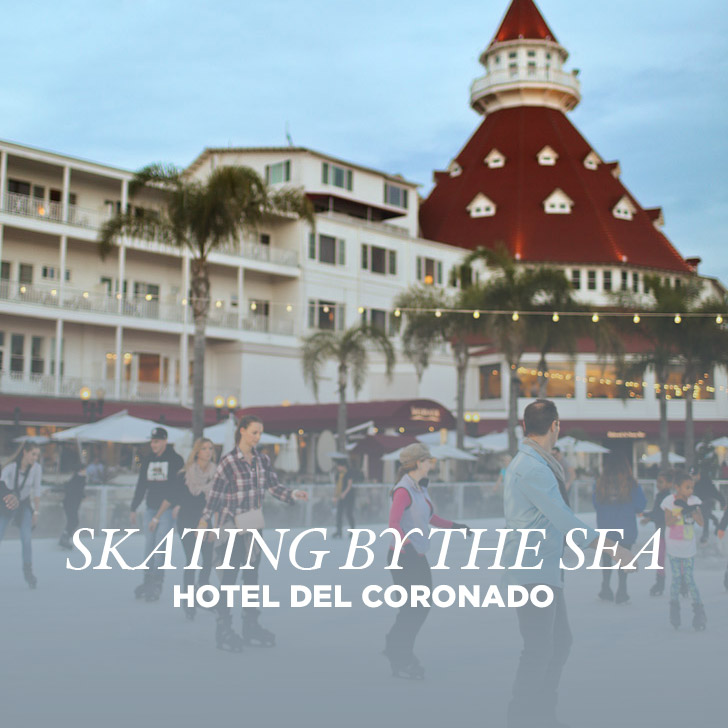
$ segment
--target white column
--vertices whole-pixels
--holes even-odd
[[[55,347],[55,371],[54,392],[55,396],[60,396],[61,392],[61,362],[63,346],[62,345],[64,328],[64,324],[63,320],[59,318],[56,322]]]
[[[60,238],[60,250],[59,254],[60,276],[57,292],[58,294],[58,300],[59,308],[62,308],[64,296],[65,280],[65,274],[67,263],[67,236],[63,235]]]
[[[190,277],[190,256],[189,252],[186,248],[183,253],[182,260],[183,296],[186,303],[183,312],[183,330],[180,339],[180,362],[179,366],[180,376],[180,400],[182,405],[186,405],[189,397],[189,373],[188,328],[190,317],[190,303],[189,299]]]
[[[62,200],[62,222],[68,222],[69,218],[69,206],[70,184],[70,167],[64,165],[63,170]]]
[[[3,150],[4,151],[0,151],[0,211],[5,211],[5,199],[7,187],[7,152]]]
[[[242,266],[239,266],[237,273],[237,285],[238,307],[237,326],[238,330],[242,330],[242,323],[244,315],[244,309],[247,313],[246,305],[244,301],[244,270]]]
[[[114,371],[114,396],[118,401],[121,397],[122,370],[123,356],[122,344],[123,338],[123,331],[122,326],[117,326],[115,330],[115,353],[116,355]]]

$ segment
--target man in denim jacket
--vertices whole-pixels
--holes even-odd
[[[581,547],[595,545],[598,533],[584,524],[566,504],[564,470],[551,453],[559,434],[558,412],[552,401],[537,400],[526,407],[524,414],[524,438],[515,457],[507,468],[504,483],[504,507],[507,529],[540,529],[545,532],[545,538],[541,538],[538,553],[527,550],[521,562],[523,568],[508,568],[506,575],[507,582],[531,588],[538,585],[546,585],[554,591],[554,599],[550,606],[540,609],[529,602],[517,610],[519,626],[524,645],[514,683],[512,699],[508,709],[508,728],[536,727],[543,728],[556,728],[563,725],[556,720],[557,691],[562,671],[568,657],[572,640],[563,593],[563,575],[560,565],[566,533],[573,529],[584,529],[585,533],[574,533],[574,542]],[[506,567],[515,564],[521,532],[511,532],[505,544],[503,562]],[[615,559],[627,564],[632,557],[629,551],[618,546]],[[535,545],[536,537],[532,536],[529,545]],[[606,546],[614,546],[613,542],[606,540]]]

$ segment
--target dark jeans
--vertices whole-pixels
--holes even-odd
[[[197,586],[209,585],[214,549],[214,542],[203,540],[200,553],[202,564],[201,570],[187,569],[183,569],[183,587],[194,586],[197,577]],[[186,565],[189,566],[192,560],[196,537],[196,533],[189,533],[184,537],[181,536],[186,528],[178,524],[177,529],[181,539],[186,558]],[[196,528],[196,524],[193,526],[187,528]]]
[[[556,722],[556,708],[560,678],[571,648],[572,638],[562,589],[552,587],[555,598],[550,606],[540,609],[529,603],[517,609],[519,628],[524,643],[513,687],[512,699],[508,709],[508,728],[547,728]],[[529,590],[536,585],[528,585]]]
[[[65,532],[69,538],[73,536],[79,525],[79,511],[81,500],[73,498],[64,500],[63,506],[66,519],[66,523]]]
[[[392,664],[397,667],[405,667],[410,664],[413,658],[413,648],[418,633],[428,616],[430,607],[413,607],[408,603],[400,607],[394,623],[386,638],[386,646],[385,651]],[[398,570],[391,570],[393,582],[408,589],[413,585],[422,585],[432,589],[432,580],[430,567],[426,557],[420,554],[410,545],[406,545],[401,552],[399,563],[403,568]]]
[[[340,535],[342,534],[344,514],[346,515],[350,528],[355,528],[354,513],[355,497],[355,493],[353,489],[351,489],[345,497],[338,500],[336,518],[337,529],[336,533]]]
[[[252,541],[252,537],[248,532],[241,534],[237,534],[230,561],[231,569],[217,569],[221,585],[231,585],[237,582],[239,574],[242,573],[242,581],[244,585],[257,585],[259,581],[259,567],[262,555],[261,549],[256,544],[249,564],[254,568],[246,569],[240,569],[241,566],[247,564]],[[243,621],[256,621],[261,610],[254,607],[244,607],[243,612]],[[217,607],[219,616],[227,619],[230,615],[230,611],[222,597]],[[226,546],[222,545],[223,554]]]

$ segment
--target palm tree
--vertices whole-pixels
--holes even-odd
[[[452,298],[442,289],[427,285],[414,285],[395,298],[394,304],[397,310],[402,310],[406,321],[402,336],[403,350],[407,358],[414,364],[418,378],[421,382],[424,371],[429,365],[432,354],[438,347],[449,344],[454,358],[457,378],[456,393],[456,443],[458,448],[462,449],[464,444],[465,428],[464,416],[466,375],[470,357],[471,335],[476,329],[472,317],[456,313],[450,313],[449,309],[460,307],[460,297]]]
[[[572,339],[556,334],[556,329],[562,322],[553,322],[549,316],[521,316],[521,313],[540,311],[557,312],[560,306],[566,306],[569,284],[563,272],[546,266],[526,267],[516,261],[504,246],[500,245],[494,249],[479,247],[469,255],[466,261],[469,266],[480,260],[494,270],[494,275],[483,284],[471,286],[464,293],[464,302],[468,308],[486,311],[503,311],[504,313],[491,313],[483,317],[483,332],[498,345],[510,370],[510,380],[508,404],[508,431],[509,451],[514,455],[517,450],[516,428],[518,420],[518,401],[521,384],[517,373],[525,350],[537,343],[544,361],[548,351],[558,344],[570,343]],[[551,330],[542,318],[554,326]]]
[[[271,191],[253,169],[240,166],[222,166],[214,170],[204,182],[189,178],[182,170],[172,165],[152,164],[140,170],[130,184],[129,193],[132,198],[145,189],[160,193],[163,201],[157,209],[142,207],[121,211],[105,223],[100,232],[98,242],[102,259],[110,252],[122,236],[133,237],[164,242],[190,254],[190,287],[189,298],[194,324],[193,393],[193,435],[200,438],[204,425],[204,388],[205,334],[210,305],[209,255],[231,241],[237,241],[243,232],[256,230],[267,215],[282,215],[302,218],[314,225],[313,208],[301,189],[287,188]]]
[[[393,347],[385,332],[380,327],[364,324],[341,331],[318,331],[303,339],[302,360],[304,380],[309,382],[317,399],[322,367],[328,361],[334,361],[337,366],[337,389],[339,397],[337,424],[337,449],[342,453],[346,453],[347,403],[347,388],[350,381],[356,394],[360,392],[366,379],[369,359],[369,346],[374,346],[384,354],[386,375],[390,380],[395,362],[395,355]]]

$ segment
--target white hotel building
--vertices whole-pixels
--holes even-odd
[[[567,56],[532,3],[514,0],[498,32],[481,58],[487,74],[473,84],[471,104],[486,119],[445,171],[435,173],[436,186],[423,204],[416,184],[402,178],[300,147],[205,149],[187,170],[202,179],[218,165],[242,164],[254,168],[271,184],[301,186],[317,210],[315,236],[306,223],[287,217],[270,217],[254,239],[242,239],[211,255],[211,312],[207,330],[205,401],[211,408],[217,398],[235,398],[241,408],[315,402],[303,380],[300,359],[301,338],[317,328],[344,328],[364,319],[390,330],[393,298],[414,282],[447,287],[450,271],[474,246],[504,240],[524,263],[545,261],[562,268],[585,303],[606,303],[609,293],[622,287],[641,292],[645,274],[659,272],[678,286],[697,274],[697,262],[683,260],[660,231],[661,211],[642,209],[619,180],[619,165],[602,162],[565,116],[581,100],[577,76],[562,69]],[[130,171],[0,141],[0,429],[0,444],[27,426],[71,424],[86,418],[79,398],[82,388],[104,401],[104,413],[124,409],[179,425],[189,421],[192,324],[185,298],[189,287],[189,261],[184,252],[157,243],[127,238],[103,261],[96,243],[101,224],[119,208],[156,203],[151,196],[129,199]],[[557,399],[564,424],[596,435],[654,440],[659,412],[651,373],[628,401],[619,398],[614,375],[585,350],[573,362],[565,355],[552,354],[549,395]],[[450,354],[442,350],[419,382],[412,365],[401,356],[389,383],[375,354],[365,387],[355,401],[430,399],[454,410],[455,375]],[[510,375],[496,352],[483,351],[472,358],[466,390],[467,411],[480,418],[479,432],[504,429]],[[709,374],[695,407],[697,431],[727,434],[728,380],[720,369]],[[527,356],[522,371],[524,402],[536,391],[536,353]],[[677,396],[668,404],[673,435],[680,440],[685,406]],[[320,402],[336,400],[334,366],[321,386]],[[719,282],[704,278],[706,291],[725,293]],[[538,240],[529,240],[529,229],[544,231]]]

